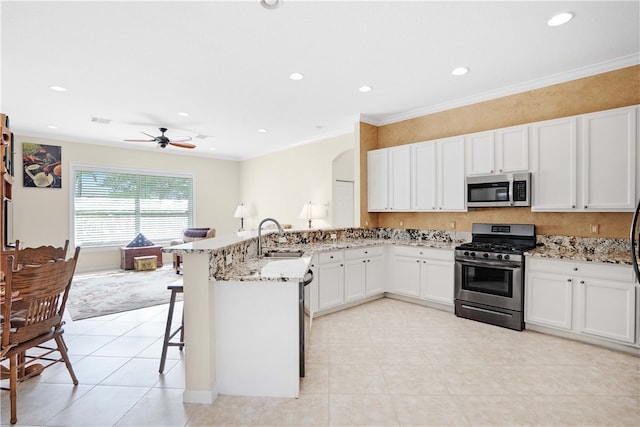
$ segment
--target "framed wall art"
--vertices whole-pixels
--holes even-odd
[[[48,145],[23,142],[23,187],[53,188],[62,188],[61,146]]]

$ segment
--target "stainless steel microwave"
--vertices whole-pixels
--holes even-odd
[[[466,197],[467,207],[513,207],[530,206],[531,182],[531,173],[526,172],[524,173],[519,173],[496,175],[470,176],[466,178]]]

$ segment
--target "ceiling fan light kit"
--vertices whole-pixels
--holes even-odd
[[[192,149],[196,147],[195,145],[188,142],[191,141],[192,138],[188,136],[179,136],[170,138],[164,135],[168,128],[159,128],[161,135],[159,136],[154,136],[141,131],[145,135],[152,139],[126,139],[123,141],[132,142],[155,142],[162,148],[166,148],[167,145],[170,145],[178,147]]]

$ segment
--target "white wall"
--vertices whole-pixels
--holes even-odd
[[[44,244],[61,244],[71,236],[70,212],[72,184],[69,180],[71,165],[79,163],[158,171],[192,172],[195,182],[195,227],[215,227],[218,235],[234,232],[238,227],[233,214],[240,192],[239,176],[240,162],[181,155],[175,148],[162,151],[125,150],[98,145],[40,139],[16,135],[15,156],[15,178],[13,187],[14,223],[14,237],[28,246],[38,246]],[[23,187],[22,170],[22,142],[62,146],[63,181],[61,189]],[[98,249],[83,248],[80,255],[77,272],[118,268],[120,263],[120,248]],[[171,256],[165,254],[164,261],[171,262]]]
[[[253,217],[245,220],[245,229],[256,228],[262,218],[273,217],[283,224],[290,224],[295,228],[307,228],[307,221],[297,218],[304,203],[309,202],[327,204],[329,216],[324,220],[314,220],[313,227],[331,226],[332,174],[332,164],[334,159],[347,150],[354,149],[355,135],[350,133],[341,136],[303,145],[242,162],[240,171],[241,189],[242,202],[252,210]]]

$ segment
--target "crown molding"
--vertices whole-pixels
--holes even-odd
[[[360,115],[361,121],[376,126],[382,126],[435,113],[503,97],[541,88],[619,69],[640,64],[640,54],[634,54],[607,61],[536,79],[490,91],[446,102],[401,113],[375,118],[365,114]]]

